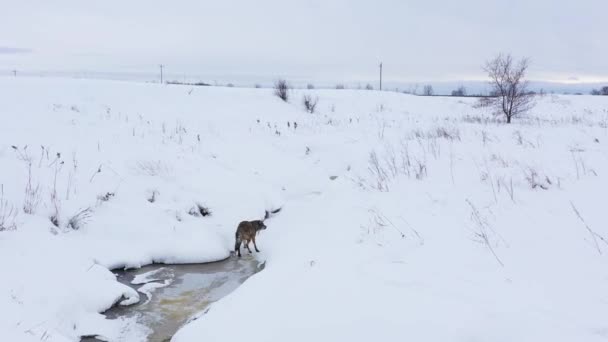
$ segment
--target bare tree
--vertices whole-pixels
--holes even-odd
[[[423,89],[423,95],[426,96],[432,96],[434,94],[434,90],[432,86],[430,85],[425,85]]]
[[[526,73],[529,66],[529,60],[525,57],[516,63],[510,54],[500,54],[485,64],[484,69],[487,73],[490,80],[491,92],[492,96],[482,99],[482,105],[490,106],[495,108],[497,114],[504,114],[508,123],[511,123],[512,118],[520,115],[528,111],[534,106],[533,95],[527,89],[528,83],[525,79]]]
[[[282,79],[280,79],[275,82],[274,89],[275,89],[274,94],[281,99],[286,102],[288,101],[289,95],[289,91],[290,87],[286,80]]]
[[[605,87],[602,87],[600,91],[601,95],[608,96],[608,86],[603,86]]]
[[[372,90],[374,89],[372,85],[368,83],[367,85],[366,83],[365,89],[368,90]]]
[[[467,94],[466,88],[463,86],[459,86],[457,89],[452,91],[451,96],[466,96]]]

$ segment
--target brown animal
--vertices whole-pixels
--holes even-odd
[[[257,247],[255,238],[258,232],[267,228],[263,220],[256,220],[254,221],[242,221],[238,226],[235,235],[236,242],[235,243],[235,253],[237,253],[238,257],[241,257],[240,247],[244,241],[245,245],[250,254],[252,252],[249,247],[249,243],[253,240],[254,247],[256,252],[260,252]]]

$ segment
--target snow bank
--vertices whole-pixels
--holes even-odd
[[[0,131],[0,178],[7,206],[17,208],[16,230],[0,232],[0,257],[9,273],[0,286],[0,334],[8,340],[72,341],[83,335],[100,334],[111,340],[136,340],[143,335],[130,321],[107,321],[99,313],[114,303],[135,300],[138,294],[116,282],[108,268],[137,267],[154,262],[205,262],[229,257],[235,226],[240,220],[261,218],[265,209],[284,206],[257,240],[267,267],[231,294],[213,305],[208,313],[184,327],[173,339],[178,342],[235,339],[234,324],[252,341],[379,340],[603,341],[608,337],[608,245],[599,238],[608,236],[602,196],[608,188],[608,98],[584,96],[544,96],[530,116],[508,126],[495,121],[486,110],[473,108],[474,99],[411,96],[386,92],[343,90],[293,91],[291,103],[283,103],[266,89],[171,86],[98,81],[0,78],[3,95]],[[306,92],[319,97],[318,114],[306,114],[300,102]],[[32,214],[23,213],[23,205],[33,198],[39,202]],[[75,226],[69,219],[87,207]],[[210,208],[212,216],[201,216],[199,206]]]

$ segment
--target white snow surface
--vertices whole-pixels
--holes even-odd
[[[608,241],[608,219],[605,199],[608,187],[608,97],[546,95],[538,98],[533,112],[509,125],[495,121],[488,109],[474,108],[474,98],[420,97],[389,92],[350,90],[295,90],[286,104],[266,89],[176,86],[107,81],[19,78],[0,78],[0,226],[0,253],[3,275],[0,285],[0,341],[77,341],[81,335],[100,335],[111,341],[133,341],[138,332],[129,320],[109,321],[100,313],[115,303],[137,301],[137,292],[117,282],[110,269],[158,263],[208,262],[228,257],[233,246],[235,228],[239,221],[262,218],[264,210],[283,207],[257,239],[266,268],[177,332],[173,342],[230,341],[246,337],[248,341],[572,341],[608,341]],[[301,105],[303,93],[320,98],[316,113],[308,114]],[[204,217],[189,214],[198,204],[210,208],[212,215]],[[76,229],[69,223],[71,216],[89,207]],[[26,214],[23,209],[32,198],[38,203]],[[50,221],[57,215],[58,227]]]

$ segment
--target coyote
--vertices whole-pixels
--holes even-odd
[[[240,246],[244,241],[245,246],[250,253],[252,253],[249,244],[252,240],[256,252],[260,252],[257,246],[255,238],[258,232],[267,228],[264,222],[266,219],[270,218],[271,214],[275,214],[281,211],[281,208],[270,211],[266,211],[263,220],[248,221],[244,221],[240,222],[237,228],[235,235],[235,253],[241,258]]]
[[[254,221],[243,221],[238,225],[237,230],[235,236],[236,240],[235,245],[235,251],[240,258],[241,256],[240,248],[243,241],[247,250],[252,254],[249,244],[252,240],[256,252],[260,252],[257,247],[255,238],[257,233],[261,230],[265,230],[267,228],[263,220],[256,220]]]

